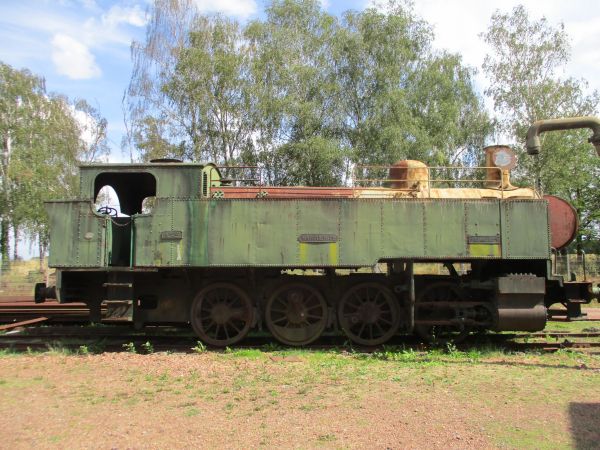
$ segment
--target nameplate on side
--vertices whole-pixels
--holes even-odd
[[[303,243],[334,243],[338,241],[338,236],[334,234],[302,234],[298,236],[298,242]]]
[[[172,231],[162,231],[160,234],[160,239],[163,240],[181,240],[183,236],[183,235],[182,231],[176,230]]]

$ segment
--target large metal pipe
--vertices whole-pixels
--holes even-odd
[[[595,147],[599,157],[600,155],[600,119],[589,116],[579,117],[556,119],[552,119],[536,121],[528,130],[526,144],[527,150],[530,155],[538,154],[541,146],[539,136],[542,132],[585,128],[589,128],[593,131],[593,135],[588,139]]]

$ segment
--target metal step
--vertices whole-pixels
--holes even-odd
[[[102,321],[105,322],[112,322],[116,321],[121,322],[133,322],[133,314],[134,306],[132,300],[105,300],[102,304],[106,306],[106,312]]]

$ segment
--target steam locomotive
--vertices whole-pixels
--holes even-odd
[[[517,159],[507,146],[486,147],[486,166],[480,169],[483,175],[448,177],[456,168],[433,168],[417,161],[401,161],[388,168],[386,180],[362,179],[362,187],[293,187],[267,186],[255,182],[245,186],[223,175],[226,169],[208,164],[164,160],[143,164],[89,164],[81,166],[79,199],[47,202],[51,230],[49,264],[56,269],[56,286],[36,285],[35,299],[57,298],[62,303],[85,301],[90,309],[90,320],[124,320],[138,327],[151,323],[190,324],[201,340],[212,346],[231,346],[243,340],[252,330],[268,330],[277,341],[290,346],[308,345],[325,333],[344,333],[353,343],[378,346],[398,334],[417,334],[427,341],[458,341],[471,332],[482,330],[540,330],[545,327],[548,307],[557,302],[574,308],[599,296],[599,287],[556,274],[552,255],[572,241],[577,231],[577,214],[567,202],[553,196],[542,197],[535,189],[514,187],[509,178]],[[593,129],[592,142],[600,154],[600,120],[590,117],[539,121],[528,130],[528,153],[538,153],[540,132],[584,127]],[[118,197],[120,210],[94,204],[103,186],[111,186]]]

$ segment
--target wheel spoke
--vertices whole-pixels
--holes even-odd
[[[359,344],[372,346],[382,344],[394,335],[400,323],[401,315],[399,304],[394,294],[385,285],[374,282],[366,282],[350,288],[341,299],[338,309],[338,315],[342,329],[351,340]]]
[[[266,303],[265,319],[267,326],[276,339],[287,345],[306,345],[319,337],[326,325],[326,304],[321,294],[308,284],[291,283],[282,286],[273,293]]]
[[[236,331],[236,334],[239,334],[241,331],[241,329],[236,326],[234,321],[231,321],[227,323]]]
[[[354,298],[357,300],[358,304],[363,304],[364,302],[364,301],[363,297],[359,296],[358,292],[355,292],[354,294]]]
[[[363,298],[363,301],[371,301],[370,292],[369,288],[368,287],[364,289],[365,294]]]
[[[309,307],[305,310],[310,311],[317,309],[321,309],[322,311],[323,307],[321,304],[318,304],[311,307]]]
[[[366,325],[366,323],[365,322],[361,322],[360,325],[360,329],[358,333],[357,334],[357,335],[362,337],[364,329],[365,329]]]
[[[200,338],[208,344],[221,347],[234,344],[245,337],[250,329],[252,305],[248,296],[237,286],[230,283],[216,283],[206,287],[197,294],[192,304],[191,322],[192,326]]]
[[[357,311],[359,310],[361,305],[356,305],[349,303],[345,305],[344,304],[344,309],[352,308],[352,311]]]
[[[392,321],[387,319],[383,317],[380,317],[378,321],[379,322],[383,322],[383,323],[388,325],[392,325],[393,323]]]

